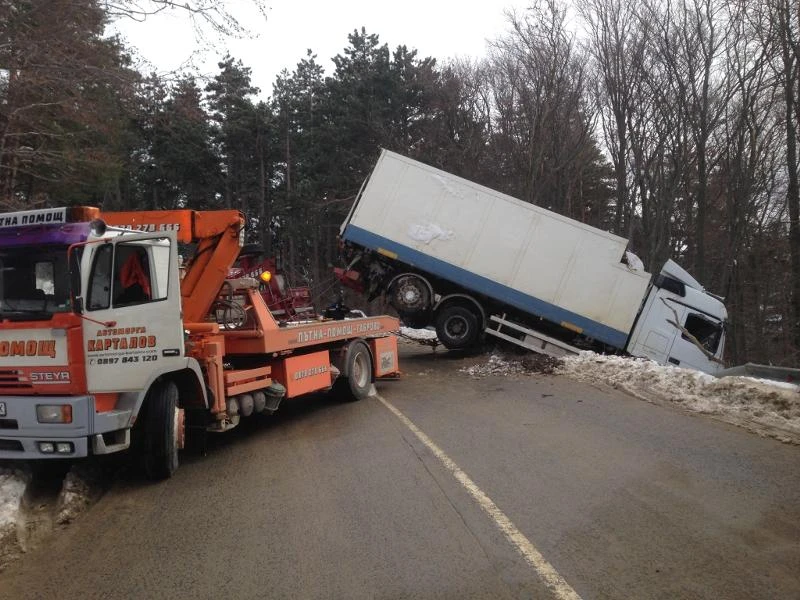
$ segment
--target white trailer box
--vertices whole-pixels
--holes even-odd
[[[387,256],[459,284],[464,287],[618,348],[624,348],[648,287],[650,275],[642,270],[636,271],[623,262],[628,240],[385,150],[340,231],[342,239],[374,250]]]

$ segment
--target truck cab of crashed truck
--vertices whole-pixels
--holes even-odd
[[[236,210],[202,211],[187,210],[101,213],[97,208],[77,207],[0,214],[0,459],[69,458],[127,450],[133,433],[140,433],[145,472],[154,480],[170,476],[178,466],[178,450],[183,447],[186,418],[200,431],[225,432],[237,426],[241,417],[276,411],[282,399],[333,389],[341,399],[359,400],[367,396],[375,378],[396,376],[399,371],[396,339],[391,333],[400,327],[396,319],[384,315],[339,323],[321,320],[279,324],[269,311],[257,278],[229,276],[243,245],[244,216]],[[194,244],[194,253],[186,265],[179,267],[178,242]]]

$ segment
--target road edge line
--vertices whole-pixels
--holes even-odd
[[[450,457],[407,417],[391,403],[377,393],[375,397],[407,427],[434,455],[466,490],[479,506],[494,522],[506,538],[517,550],[559,600],[582,600],[577,593],[505,514]]]

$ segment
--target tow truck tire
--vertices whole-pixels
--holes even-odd
[[[368,396],[371,388],[373,367],[371,354],[366,344],[361,341],[355,341],[349,345],[344,363],[344,372],[347,376],[340,376],[334,384],[334,394],[344,401],[351,402],[362,400]]]
[[[479,336],[478,325],[478,319],[474,313],[464,306],[458,305],[450,305],[442,308],[436,316],[435,325],[437,336],[440,342],[449,350],[460,350],[472,347],[477,341]]]
[[[180,427],[180,412],[178,406],[179,391],[173,381],[163,381],[154,385],[148,395],[145,418],[144,453],[144,468],[146,476],[152,480],[162,480],[171,477],[178,467],[178,458]]]

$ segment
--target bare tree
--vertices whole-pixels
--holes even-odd
[[[800,185],[798,181],[798,127],[800,123],[800,8],[793,0],[770,0],[771,18],[770,37],[766,40],[776,51],[778,71],[778,84],[783,94],[787,176],[786,203],[789,220],[789,246],[792,274],[791,278],[792,304],[791,324],[796,349],[800,349]]]
[[[192,23],[196,34],[200,37],[205,37],[207,30],[218,36],[231,37],[244,36],[249,34],[248,28],[225,1],[216,0],[101,0],[101,5],[111,20],[125,18],[143,22],[149,17],[166,12],[180,13],[189,18]],[[266,0],[249,0],[250,4],[266,19],[268,8]]]
[[[490,77],[494,104],[493,143],[501,171],[507,175],[506,190],[530,202],[579,218],[584,218],[586,200],[583,182],[590,165],[600,162],[599,152],[592,136],[594,125],[593,105],[588,102],[586,91],[586,57],[582,55],[566,25],[566,8],[555,0],[546,0],[534,4],[523,16],[509,14],[512,33],[495,43],[491,61]]]
[[[719,125],[729,95],[728,74],[719,64],[724,54],[728,23],[722,11],[723,0],[668,0],[664,2],[648,2],[642,6],[642,17],[653,26],[652,51],[665,70],[667,77],[664,81],[675,105],[682,113],[689,135],[690,146],[685,156],[690,162],[691,178],[686,181],[686,227],[690,229],[687,239],[687,255],[693,259],[694,272],[703,281],[706,269],[705,245],[708,204],[708,177],[717,160],[716,151],[709,143],[715,128]]]
[[[629,172],[629,122],[633,105],[634,88],[642,79],[643,54],[647,38],[647,29],[641,27],[631,4],[626,0],[578,0],[577,7],[588,27],[588,47],[593,59],[599,82],[596,94],[600,108],[599,113],[603,127],[606,147],[612,157],[616,182],[616,199],[614,217],[614,231],[624,236],[630,224],[634,210],[631,202],[632,196],[630,188],[633,181]]]

